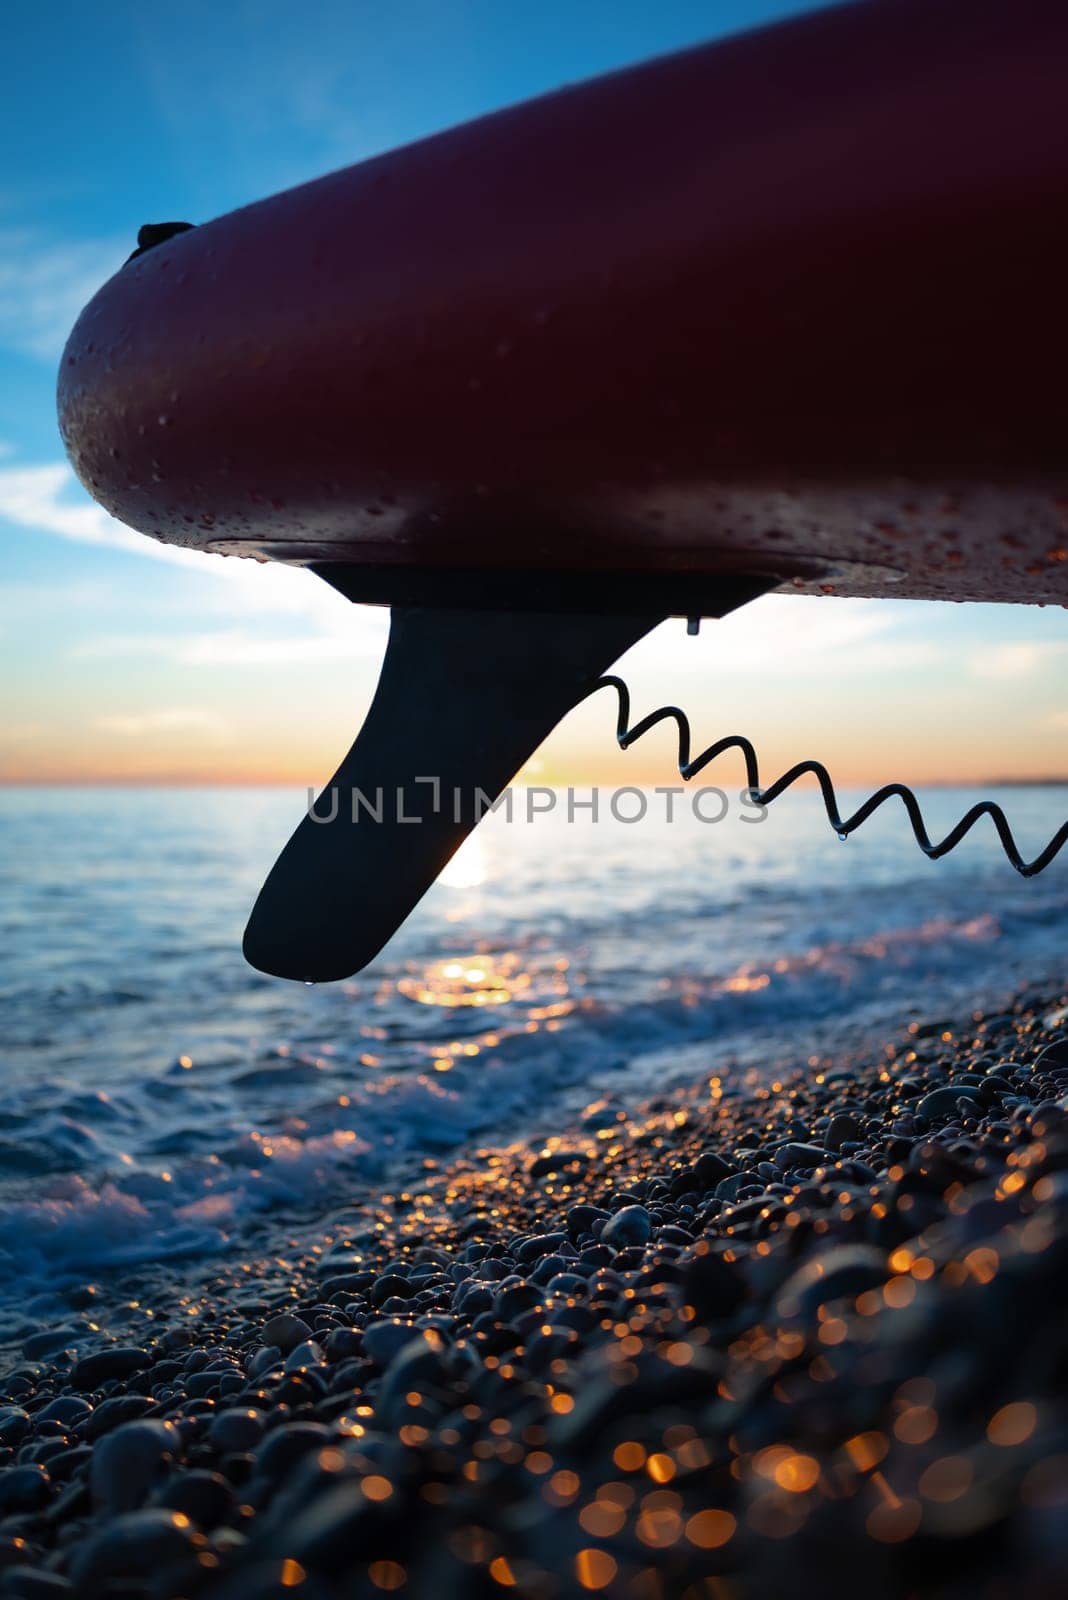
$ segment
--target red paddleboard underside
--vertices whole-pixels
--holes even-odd
[[[407,594],[404,575],[463,574],[571,577],[674,575],[682,587],[741,573],[842,594],[1068,603],[1068,9],[1061,0],[872,0],[684,53],[531,102],[263,201],[167,241],[122,268],[83,312],[64,355],[58,396],[64,440],[83,483],[118,519],[152,536],[195,549],[346,567],[346,592],[384,601]]]

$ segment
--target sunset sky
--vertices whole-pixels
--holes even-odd
[[[657,4],[602,0],[581,4],[440,0],[323,4],[120,4],[20,6],[8,20],[0,127],[7,160],[0,195],[0,551],[2,691],[0,782],[322,782],[349,743],[374,688],[387,614],[353,607],[306,572],[173,552],[118,525],[88,499],[65,464],[54,421],[54,374],[63,342],[81,306],[129,254],[141,221],[175,217],[201,221],[261,196],[562,83],[802,8],[775,0]],[[819,755],[846,784],[1068,774],[1068,625],[1063,610],[770,598],[688,640],[682,623],[669,624],[635,649],[627,667],[639,713],[669,698],[689,710],[699,738],[744,731],[758,742],[770,777],[778,764]],[[672,742],[665,730],[624,756],[613,749],[613,701],[602,695],[572,715],[535,759],[539,781],[670,782]]]

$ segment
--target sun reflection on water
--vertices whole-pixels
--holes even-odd
[[[502,1005],[527,994],[531,987],[532,974],[525,970],[516,952],[456,957],[433,963],[420,972],[402,977],[397,982],[397,991],[407,998],[423,1004],[449,1007]]]
[[[464,889],[478,887],[485,882],[487,871],[484,845],[480,836],[476,833],[469,835],[438,876],[437,882],[447,887]]]

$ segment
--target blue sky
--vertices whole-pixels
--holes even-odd
[[[105,4],[16,5],[7,11],[0,131],[7,161],[0,185],[0,612],[0,779],[318,780],[346,748],[374,684],[385,616],[353,609],[308,574],[173,554],[119,527],[93,506],[65,467],[54,421],[53,380],[64,338],[82,305],[131,250],[140,222],[177,216],[196,221],[545,89],[802,8],[778,3],[476,3]],[[1068,638],[1063,611],[770,599],[687,642],[676,624],[636,649],[630,670],[640,702],[676,698],[693,711],[702,732],[752,731],[772,762],[820,753],[846,781],[1068,771],[1068,714],[1064,709]],[[614,757],[607,702],[576,712],[539,758],[545,774],[665,779],[668,745]]]

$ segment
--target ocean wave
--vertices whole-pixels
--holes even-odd
[[[1007,880],[995,846],[922,870],[889,828],[843,848],[809,823],[799,801],[796,827],[770,826],[761,840],[673,834],[640,853],[625,833],[594,863],[582,830],[561,830],[554,844],[498,833],[503,865],[482,887],[436,888],[377,965],[354,982],[312,989],[265,980],[240,962],[237,927],[256,864],[225,874],[225,807],[208,822],[163,796],[178,846],[138,855],[140,835],[130,828],[131,876],[119,885],[80,866],[79,846],[107,824],[106,798],[91,797],[70,812],[48,870],[71,885],[80,934],[70,942],[50,938],[45,924],[18,947],[0,1003],[9,1056],[0,1091],[0,1281],[22,1280],[23,1291],[141,1261],[202,1257],[234,1247],[264,1215],[350,1198],[400,1163],[503,1133],[551,1129],[596,1095],[643,1096],[669,1081],[753,1057],[810,1054],[816,1035],[866,1027],[876,1047],[906,1020],[1039,978],[1060,965],[1068,899],[1061,862],[1039,881]],[[13,916],[41,890],[15,873]],[[194,908],[184,941],[174,931],[175,904]],[[190,841],[200,828],[205,843],[201,865]],[[10,860],[30,861],[16,841]]]

